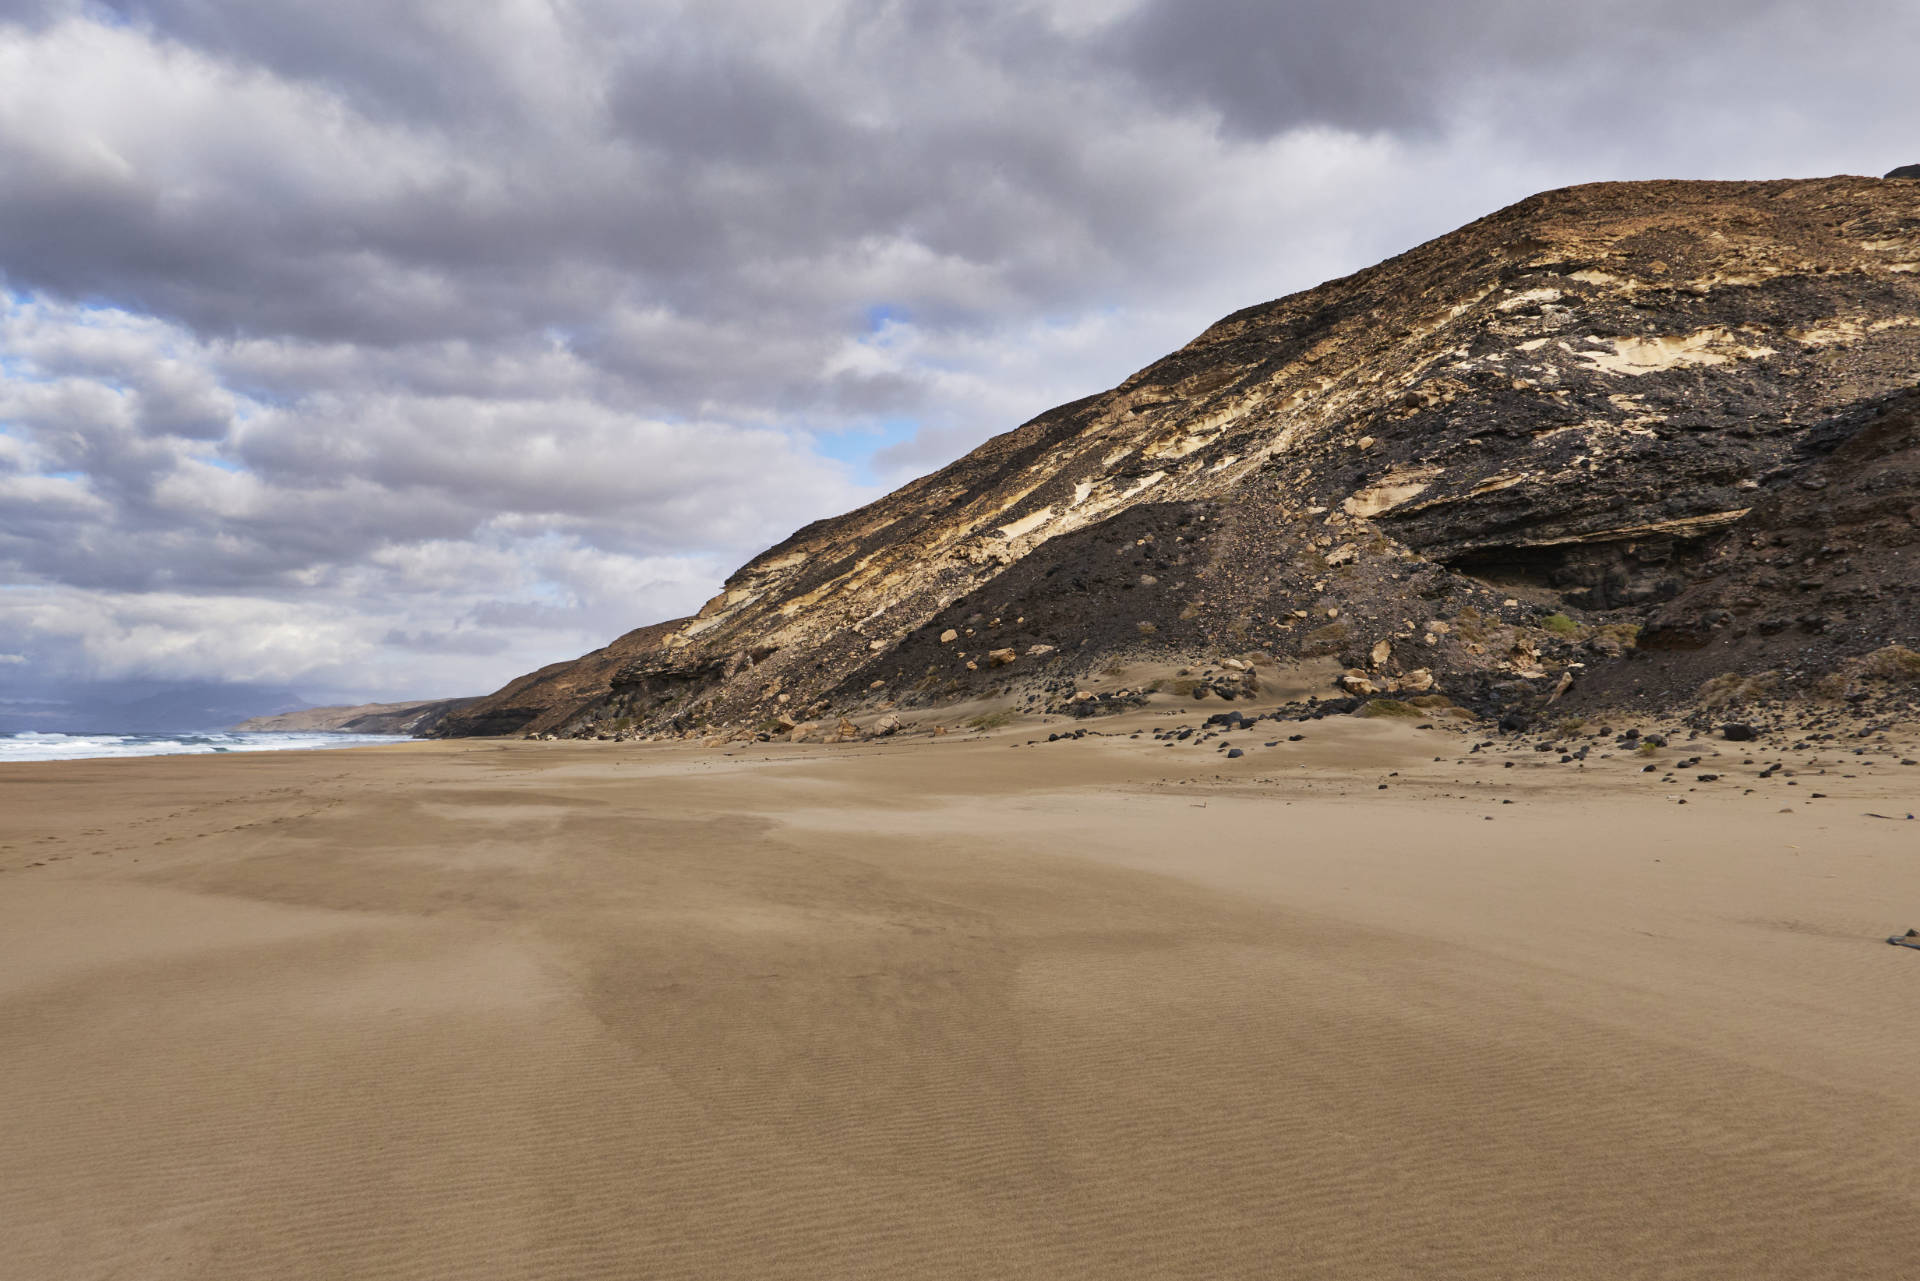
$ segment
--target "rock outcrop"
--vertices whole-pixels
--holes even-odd
[[[621,636],[607,646],[579,658],[551,664],[514,680],[490,696],[471,702],[444,718],[435,729],[434,735],[444,737],[547,733],[563,730],[605,702],[612,690],[612,678],[621,670],[655,657],[663,641],[689,620],[676,620],[640,628]]]
[[[1662,687],[1662,655],[1700,653],[1700,636],[1759,638],[1715,661],[1775,662],[1767,636],[1818,634],[1832,659],[1915,640],[1911,447],[1902,432],[1920,376],[1920,183],[1839,177],[1815,181],[1602,183],[1538,195],[1366,271],[1236,313],[1111,391],[1057,408],[865,508],[808,526],[743,567],[694,618],[644,629],[576,662],[543,669],[442,723],[441,733],[686,731],[998,695],[1064,707],[1082,675],[1122,659],[1234,653],[1335,661],[1375,692],[1433,688],[1490,715],[1605,684],[1603,669],[1633,667],[1643,691]],[[1871,565],[1878,597],[1852,590]],[[1825,552],[1821,522],[1846,527]],[[1813,556],[1818,573],[1777,562]],[[1666,649],[1636,648],[1642,630]],[[1817,601],[1790,610],[1782,593]]]

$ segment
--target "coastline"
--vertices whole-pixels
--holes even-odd
[[[1003,1276],[1828,1276],[1868,1272],[1919,1247],[1920,1028],[1910,1018],[1920,957],[1879,940],[1920,922],[1919,823],[1869,817],[1920,808],[1920,769],[1794,780],[1658,785],[1626,761],[1556,762],[1468,751],[1468,737],[1336,717],[1240,759],[1123,736],[1026,746],[1032,731],[840,745],[675,746],[453,739],[338,751],[25,763],[0,772],[0,1086],[15,1118],[0,1156],[0,1245],[26,1276]]]
[[[18,763],[112,759],[181,755],[220,755],[266,751],[300,751],[331,750],[409,740],[407,736],[327,730],[252,730],[226,729],[155,732],[65,731],[19,731],[0,735],[0,767]]]

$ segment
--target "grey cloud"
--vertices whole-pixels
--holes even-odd
[[[1504,124],[1524,131],[1538,125],[1570,129],[1572,138],[1599,134],[1632,120],[1642,145],[1715,105],[1759,115],[1780,100],[1815,109],[1834,94],[1836,63],[1855,60],[1887,77],[1885,87],[1899,93],[1905,77],[1894,58],[1861,52],[1911,43],[1920,20],[1903,0],[1838,0],[1815,7],[1784,0],[1619,0],[1606,4],[1541,3],[1537,0],[1284,0],[1148,0],[1099,36],[1105,52],[1169,105],[1213,110],[1231,135],[1262,138],[1294,128],[1319,126],[1420,136],[1444,132],[1463,105],[1494,96],[1513,113]],[[1620,116],[1582,118],[1583,111],[1610,105]]]

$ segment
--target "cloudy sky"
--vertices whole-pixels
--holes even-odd
[[[0,0],[0,702],[207,681],[296,690],[314,700],[474,694],[638,625],[694,609],[740,561],[809,520],[848,508],[1059,402],[1109,386],[1228,311],[1353,270],[1539,189],[1602,178],[1872,175],[1920,158],[1920,5],[1898,0],[771,0]]]

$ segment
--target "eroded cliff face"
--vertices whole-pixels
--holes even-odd
[[[1483,711],[1528,704],[1630,648],[1634,630],[1684,602],[1759,509],[1773,514],[1810,468],[1838,467],[1845,440],[1920,379],[1920,181],[1841,178],[1792,182],[1599,184],[1542,194],[1361,273],[1234,314],[1112,391],[1055,409],[867,507],[805,528],[740,569],[696,617],[624,638],[620,665],[511,726],[532,676],[446,724],[454,732],[661,730],[781,723],[883,702],[905,707],[1002,691],[1033,706],[1058,706],[1081,676],[1120,659],[1240,652],[1338,660],[1371,690],[1443,688]],[[1891,583],[1872,621],[1853,628],[1839,599],[1822,631],[1834,645],[1912,643],[1916,611]],[[1743,610],[1778,613],[1760,600],[1713,605],[1738,630]]]

